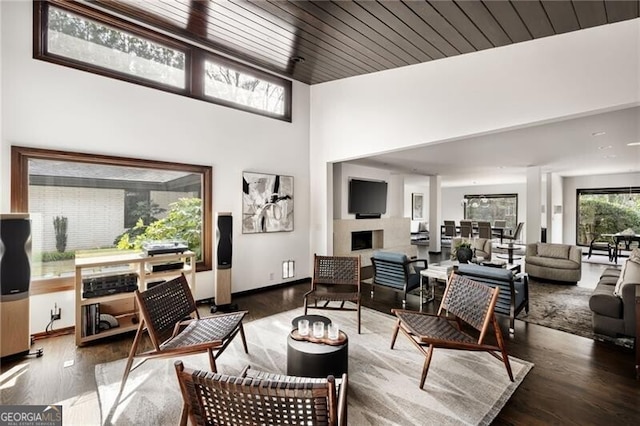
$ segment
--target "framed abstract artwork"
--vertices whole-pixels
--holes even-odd
[[[249,172],[243,172],[242,217],[242,234],[293,231],[294,215],[293,184],[293,177],[289,176]]]
[[[424,220],[424,199],[422,193],[412,193],[412,220]]]

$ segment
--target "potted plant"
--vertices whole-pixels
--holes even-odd
[[[473,251],[471,247],[471,243],[465,240],[461,240],[456,243],[452,250],[451,255],[452,259],[457,259],[461,263],[468,263],[473,257]]]

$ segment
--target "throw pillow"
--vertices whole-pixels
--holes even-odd
[[[632,250],[629,257],[629,260],[636,263],[640,263],[640,248],[636,248]]]
[[[538,256],[543,257],[565,259],[569,259],[569,252],[570,246],[562,244],[556,244],[538,243],[537,248]]]
[[[618,280],[614,289],[614,295],[622,298],[622,292],[623,287],[627,284],[636,284],[640,283],[640,263],[632,262],[628,260],[624,262],[619,279]]]

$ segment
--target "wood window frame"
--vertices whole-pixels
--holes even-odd
[[[196,263],[196,272],[212,270],[213,247],[212,242],[213,225],[212,216],[212,167],[199,165],[123,157],[24,147],[11,146],[11,212],[29,212],[29,186],[28,163],[30,159],[52,160],[104,165],[180,171],[202,174],[202,237],[201,241],[202,259]],[[43,294],[74,289],[74,276],[69,277],[32,280],[30,294]]]
[[[33,58],[68,67],[180,95],[207,102],[292,123],[292,81],[233,60],[197,46],[108,14],[89,5],[78,2],[63,0],[34,1],[33,16]],[[48,9],[50,5],[98,22],[179,51],[185,53],[185,88],[181,89],[107,68],[49,53],[47,47]],[[259,79],[282,85],[285,91],[284,102],[284,113],[280,115],[222,99],[204,95],[205,73],[205,62],[207,58],[254,75]]]

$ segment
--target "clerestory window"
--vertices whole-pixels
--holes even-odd
[[[291,121],[292,85],[290,81],[223,57],[191,44],[108,15],[85,4],[74,2],[43,1],[34,3],[35,28],[34,35],[34,58],[46,61],[210,102],[286,121]]]

